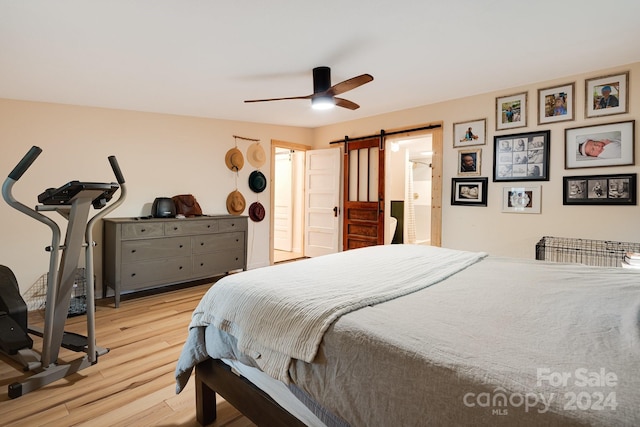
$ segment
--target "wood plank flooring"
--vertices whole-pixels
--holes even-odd
[[[111,349],[95,365],[16,399],[8,399],[7,385],[28,374],[23,373],[20,365],[4,355],[0,355],[0,426],[198,426],[195,416],[195,394],[193,377],[182,394],[175,395],[174,369],[186,337],[191,314],[201,297],[211,285],[205,284],[140,297],[124,299],[118,309],[113,308],[113,299],[99,300],[96,312],[96,327],[97,345]],[[218,396],[217,407],[218,419],[211,425],[217,427],[246,427],[255,425]],[[86,315],[68,319],[65,330],[86,335]],[[60,359],[69,362],[82,354],[62,349]],[[30,323],[36,325],[42,322],[40,316],[30,313]],[[34,337],[34,349],[41,350],[41,339]]]

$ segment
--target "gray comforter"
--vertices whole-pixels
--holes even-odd
[[[630,426],[640,424],[640,273],[634,270],[598,268],[488,257],[437,284],[396,299],[362,308],[340,317],[325,333],[313,363],[294,361],[288,369],[291,381],[317,401],[353,426],[492,425],[565,425],[575,424]],[[245,363],[257,365],[246,355],[229,348],[226,355],[241,358]],[[207,331],[208,340],[218,340],[219,333]]]

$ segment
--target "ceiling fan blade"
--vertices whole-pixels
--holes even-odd
[[[373,77],[369,74],[362,74],[334,85],[325,92],[330,95],[338,95],[358,87],[372,81]]]
[[[361,107],[357,104],[351,101],[341,98],[335,97],[335,105],[341,107],[346,108],[351,110],[355,110]]]
[[[310,99],[314,96],[312,95],[307,95],[307,96],[287,97],[279,98],[263,99],[247,100],[243,101],[246,103],[261,102],[271,101],[284,100],[305,99]]]

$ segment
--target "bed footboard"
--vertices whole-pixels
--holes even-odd
[[[269,396],[245,378],[232,372],[230,367],[217,359],[209,359],[197,365],[195,370],[196,388],[196,401],[197,421],[202,425],[212,424],[216,417],[216,393],[220,394],[226,401],[257,425],[290,427],[294,426],[305,427],[303,423],[279,405]]]

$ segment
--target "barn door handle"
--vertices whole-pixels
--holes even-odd
[[[334,217],[337,217],[338,215],[338,207],[336,206],[335,205],[333,209],[334,213]]]

